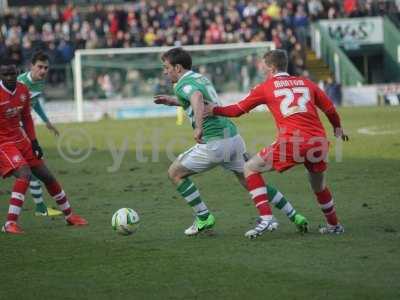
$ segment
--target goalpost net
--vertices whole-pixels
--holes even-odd
[[[149,47],[145,48],[91,49],[79,50],[75,51],[74,72],[74,86],[76,106],[76,121],[93,121],[104,117],[121,118],[170,116],[176,114],[176,108],[154,105],[152,99],[155,94],[172,94],[172,86],[162,73],[161,54],[173,47]],[[193,61],[193,70],[207,76],[213,83],[222,102],[237,101],[248,92],[249,88],[262,81],[264,77],[261,67],[261,58],[266,51],[274,48],[274,44],[270,42],[254,43],[225,44],[213,45],[186,46],[182,47],[191,53]]]

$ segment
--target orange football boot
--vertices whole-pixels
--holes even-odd
[[[83,226],[88,225],[88,222],[83,218],[78,215],[74,214],[71,214],[66,220],[66,221],[68,225],[77,226]]]
[[[20,226],[16,223],[15,222],[11,222],[6,225],[3,226],[2,229],[3,232],[11,234],[24,234],[24,232]]]

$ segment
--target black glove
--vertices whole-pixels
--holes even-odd
[[[41,159],[43,156],[43,152],[41,146],[40,146],[38,141],[36,140],[38,139],[36,139],[31,142],[32,146],[33,153],[37,156],[37,158]]]

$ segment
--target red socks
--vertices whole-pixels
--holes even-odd
[[[255,205],[258,210],[260,216],[263,216],[272,215],[272,212],[268,202],[267,190],[266,185],[263,178],[261,174],[252,174],[246,178],[247,188],[252,198]]]
[[[56,201],[60,210],[62,211],[67,218],[71,215],[72,211],[68,200],[65,193],[57,181],[53,181],[52,183],[46,185],[46,187],[49,193]]]
[[[334,203],[332,196],[328,188],[326,187],[323,191],[316,193],[317,200],[320,205],[321,209],[324,214],[327,221],[330,225],[336,225],[338,224],[338,220],[336,214]]]
[[[9,209],[7,217],[7,223],[10,222],[17,222],[23,205],[24,203],[25,194],[29,186],[29,182],[25,179],[16,179],[13,187],[10,202]]]

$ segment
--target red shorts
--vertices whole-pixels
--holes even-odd
[[[267,147],[263,148],[258,154],[267,164],[268,168],[281,172],[285,171],[298,164],[303,164],[310,172],[317,173],[321,173],[327,169],[327,157],[329,145],[328,141],[324,142],[308,143],[306,142],[294,144],[289,142],[276,142]]]
[[[0,174],[3,178],[11,175],[11,172],[18,169],[23,166],[28,165],[30,168],[39,166],[43,164],[42,160],[37,158],[32,149],[31,143],[28,139],[24,139],[18,142],[14,142],[6,143],[0,146]]]

